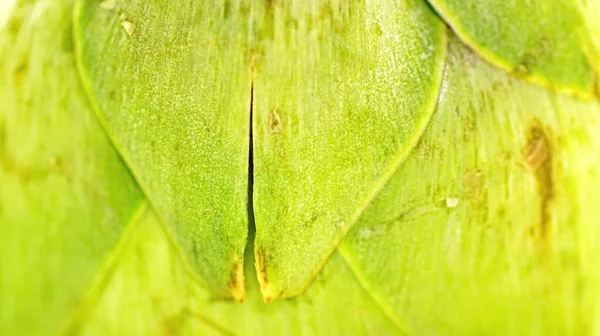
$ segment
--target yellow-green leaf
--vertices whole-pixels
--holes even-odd
[[[597,304],[600,258],[598,226],[600,177],[597,170],[600,165],[600,106],[597,101],[583,102],[569,96],[562,96],[522,82],[485,63],[454,38],[450,44],[448,63],[436,112],[418,145],[344,241],[340,249],[364,285],[391,316],[405,322],[412,333],[418,335],[491,335],[587,335],[594,325],[594,308]]]
[[[214,292],[224,296],[231,295],[241,300],[244,295],[243,254],[247,233],[247,186],[251,91],[250,56],[246,42],[248,37],[246,29],[250,7],[248,1],[88,1],[80,0],[77,8],[75,27],[78,49],[78,61],[83,79],[102,122],[158,214],[171,229],[179,245],[201,278]]]
[[[431,4],[462,40],[476,51],[487,61],[527,81],[563,92],[567,92],[582,97],[589,97],[593,94],[595,76],[589,53],[589,35],[579,4],[581,0],[566,1],[562,0],[499,0],[477,1],[451,0],[428,0]],[[599,12],[592,16],[597,20]]]
[[[408,0],[357,2],[314,0],[301,2],[285,1],[267,3],[258,16],[261,20],[257,30],[261,38],[255,57],[253,120],[254,176],[254,205],[257,235],[255,250],[258,275],[266,301],[279,296],[288,297],[301,293],[318,273],[343,236],[417,142],[432,113],[441,78],[445,46],[444,31],[441,23],[423,1]]]

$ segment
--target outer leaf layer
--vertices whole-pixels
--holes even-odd
[[[109,334],[140,335],[347,335],[400,335],[404,334],[378,309],[376,304],[362,288],[339,254],[335,253],[313,284],[302,296],[288,300],[280,300],[267,304],[263,302],[258,282],[254,276],[254,262],[250,245],[246,255],[247,299],[242,303],[216,298],[191,278],[175,249],[168,242],[156,220],[149,211],[136,231],[136,239],[120,259],[110,283],[106,286],[106,290],[75,330],[84,335],[105,335]]]
[[[269,2],[255,17],[260,24],[256,30],[261,39],[255,59],[254,106],[254,205],[257,231],[256,248],[257,270],[265,300],[280,296],[292,296],[298,294],[310,284],[338,243],[379,189],[414,146],[426,125],[433,110],[441,76],[444,52],[444,32],[441,24],[424,2],[411,0],[342,2],[326,0]]]
[[[177,241],[195,269],[212,290],[221,295],[233,294],[238,299],[243,298],[243,253],[247,232],[247,213],[246,209],[249,133],[249,112],[251,92],[249,52],[245,52],[248,4],[243,1],[110,1],[102,2],[81,0],[76,25],[81,71],[100,116],[110,134],[160,216],[174,232]]]
[[[533,0],[529,1],[513,0],[466,1],[460,0],[428,0],[432,5],[463,41],[473,48],[489,62],[519,77],[536,84],[585,97],[591,97],[594,86],[594,70],[590,62],[588,44],[589,36],[582,14],[578,5],[579,0],[572,1],[556,0]]]
[[[27,335],[56,334],[64,325],[103,269],[102,264],[115,248],[125,226],[143,202],[143,196],[94,117],[82,91],[74,64],[71,35],[72,2],[59,0],[41,0],[18,2],[7,24],[0,32],[0,318],[0,335]]]
[[[557,95],[519,81],[483,62],[454,39],[450,46],[450,55],[437,110],[418,146],[347,237],[341,248],[362,282],[391,315],[404,320],[414,334],[585,335],[593,328],[595,300],[598,296],[598,219],[600,215],[600,200],[597,196],[600,180],[596,169],[600,166],[600,105],[596,102],[585,103],[569,97]]]

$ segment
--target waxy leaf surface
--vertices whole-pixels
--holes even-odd
[[[590,34],[585,22],[580,0],[569,1],[559,0],[534,0],[528,1],[512,0],[467,1],[461,0],[428,0],[435,9],[465,43],[478,52],[486,61],[530,82],[563,92],[567,92],[582,97],[589,97],[593,94],[595,76],[590,41]],[[590,14],[589,19],[597,21],[600,13]]]
[[[257,272],[266,301],[279,296],[289,297],[301,293],[314,278],[349,228],[417,142],[433,111],[441,79],[445,46],[443,26],[423,1],[408,0],[352,2],[323,0],[307,1],[277,1],[264,9],[262,25],[256,29],[261,38],[255,62],[253,109],[254,187],[254,212],[257,232],[255,249]]]
[[[247,50],[247,14],[250,5],[244,1],[82,1],[77,9],[75,27],[81,73],[97,112],[114,142],[162,220],[171,228],[176,240],[200,277],[216,294],[243,299],[243,254],[247,233],[247,193],[251,87],[250,68],[250,54]]]

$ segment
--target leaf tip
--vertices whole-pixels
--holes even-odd
[[[267,271],[266,258],[266,254],[263,248],[257,248],[255,254],[256,252],[256,269],[257,275],[260,285],[261,292],[265,303],[268,303],[282,294],[282,291],[270,281]]]
[[[244,285],[245,279],[244,280],[243,260],[237,259],[233,262],[232,266],[230,278],[228,285],[231,294],[234,299],[240,303],[244,301],[245,295],[245,289]]]

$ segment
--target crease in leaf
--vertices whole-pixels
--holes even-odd
[[[95,302],[81,315],[69,334],[84,335],[112,335],[116,334],[137,335],[168,335],[172,334],[221,335],[232,335],[233,333],[201,312],[195,313],[189,309],[189,300],[194,295],[191,289],[201,292],[208,298],[213,297],[212,293],[191,277],[184,258],[168,237],[169,232],[152,209],[145,207],[139,214],[138,221],[129,244],[122,249],[119,257],[115,262],[110,277],[95,297]],[[192,328],[184,329],[190,323]]]
[[[258,7],[255,16],[261,41],[257,42],[253,129],[255,179],[254,184],[254,204],[257,234],[255,248],[256,267],[265,301],[278,297],[291,297],[304,291],[323,266],[339,241],[418,140],[433,111],[441,77],[445,46],[443,25],[423,2],[409,0],[341,3],[325,0],[302,2],[276,2],[269,6]]]
[[[456,0],[427,0],[465,44],[471,47],[487,61],[519,78],[531,83],[556,91],[587,99],[591,98],[594,94],[597,69],[587,49],[588,39],[594,37],[594,33],[586,29],[586,22],[597,21],[598,13],[592,14],[587,18],[580,1],[546,0],[521,1],[515,0],[506,1],[498,0],[477,2]]]
[[[149,2],[135,0],[118,2],[111,6],[95,1],[80,1],[75,16],[75,28],[80,72],[99,117],[156,211],[170,229],[182,250],[203,282],[217,294],[242,300],[244,295],[243,254],[247,233],[247,192],[250,86],[249,55],[246,44],[247,34],[245,25],[249,4],[243,1]]]
[[[583,101],[524,83],[485,63],[454,37],[450,39],[447,64],[437,109],[419,144],[338,248],[365,287],[385,309],[406,322],[410,331],[416,334],[550,334],[560,329],[561,334],[576,335],[587,334],[594,324],[593,298],[598,298],[597,278],[598,257],[596,223],[600,201],[595,195],[600,185],[595,169],[600,163],[596,150],[600,144],[600,106],[597,101]]]
[[[94,282],[91,286],[85,298],[81,300],[77,307],[71,315],[70,321],[61,335],[76,335],[80,333],[80,328],[89,313],[100,299],[110,282],[114,272],[119,266],[120,259],[130,251],[133,240],[137,231],[147,216],[148,206],[145,201],[134,214],[122,233],[118,243],[104,263],[103,267],[96,275]]]

